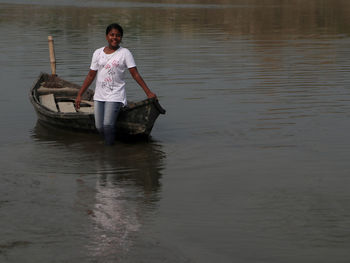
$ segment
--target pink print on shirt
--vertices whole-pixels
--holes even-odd
[[[118,61],[114,60],[113,59],[112,66],[116,67],[120,66],[119,65]]]
[[[111,85],[113,81],[113,75],[117,74],[116,73],[113,69],[119,66],[119,64],[117,60],[113,60],[111,63],[107,63],[104,67],[105,70],[107,70],[107,76],[104,80],[102,84],[102,87],[111,91],[113,90],[113,85]]]

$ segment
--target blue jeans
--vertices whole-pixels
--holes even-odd
[[[95,125],[98,131],[102,136],[104,139],[106,144],[111,146],[114,142],[115,138],[116,128],[115,128],[118,115],[121,108],[123,104],[120,102],[112,102],[98,101],[94,101],[94,107]]]

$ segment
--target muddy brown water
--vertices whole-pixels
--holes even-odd
[[[350,32],[350,4],[346,1],[287,0],[213,1],[198,0],[186,1],[50,1],[0,0],[1,131],[0,142],[0,262],[279,262],[347,262],[350,256],[349,128],[350,92],[349,88]],[[85,134],[46,128],[39,123],[28,98],[29,89],[39,74],[50,70],[47,36],[54,36],[58,76],[81,85],[89,68],[92,52],[105,44],[104,29],[111,22],[119,22],[125,29],[123,45],[133,52],[139,70],[168,113],[158,119],[148,142],[133,142],[118,141],[114,147],[105,147],[95,134]],[[127,82],[127,95],[130,100],[142,99],[145,95],[129,76]]]

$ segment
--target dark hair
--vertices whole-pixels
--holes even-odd
[[[113,29],[115,29],[119,31],[122,37],[123,35],[123,31],[122,27],[118,24],[117,23],[113,23],[109,25],[106,29],[106,34],[107,36],[109,32]]]

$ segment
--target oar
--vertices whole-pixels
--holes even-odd
[[[49,48],[50,57],[51,71],[53,76],[56,76],[56,64],[54,48],[53,38],[52,36],[48,36]]]

